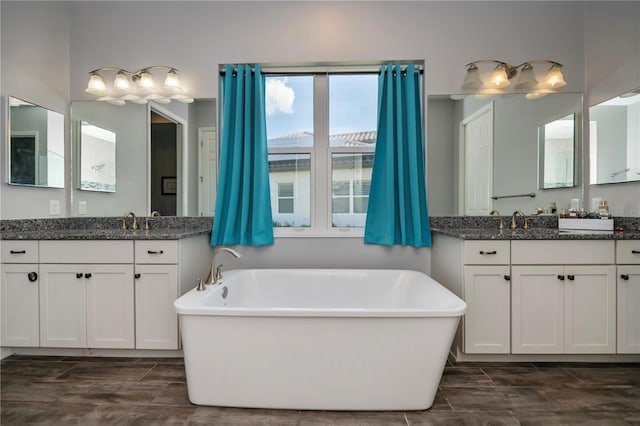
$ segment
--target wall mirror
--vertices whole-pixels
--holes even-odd
[[[590,184],[601,184],[635,181],[640,180],[640,88],[593,106],[589,108],[590,160]]]
[[[8,97],[9,109],[9,131],[7,179],[8,184],[31,186],[64,188],[64,115],[14,97]]]
[[[85,121],[81,121],[79,135],[80,139],[78,156],[79,160],[79,189],[91,191],[116,192],[116,133]]]
[[[575,114],[570,114],[563,117],[544,124],[538,128],[538,132],[539,140],[538,144],[539,150],[538,160],[539,166],[539,189],[545,189],[569,187],[574,186],[575,182],[574,176],[575,152],[575,124],[576,126]]]
[[[209,184],[217,166],[215,161],[203,168],[204,162],[212,159],[203,154],[209,144],[215,149],[216,99],[197,99],[193,104],[173,103],[160,105],[153,103],[144,105],[129,103],[120,106],[98,101],[74,101],[71,106],[73,154],[78,156],[74,163],[82,162],[82,166],[72,171],[74,182],[80,183],[85,177],[96,175],[92,167],[100,167],[105,164],[99,171],[106,173],[110,162],[102,155],[95,156],[85,164],[83,123],[94,126],[93,131],[104,130],[100,133],[104,139],[111,132],[117,142],[112,144],[101,142],[102,149],[108,150],[113,148],[114,182],[116,192],[86,191],[77,186],[74,190],[70,215],[105,216],[120,216],[131,210],[137,215],[149,215],[152,210],[159,210],[163,216],[197,216],[201,214],[200,205],[203,198],[200,193],[209,194],[216,187],[204,188],[205,183]],[[202,214],[210,216],[214,214],[207,212]],[[214,135],[209,138],[202,135]],[[102,187],[108,188],[111,183]]]
[[[580,183],[582,144],[582,93],[552,93],[537,99],[526,99],[525,94],[501,94],[488,97],[477,97],[473,95],[434,95],[428,97],[427,114],[429,209],[433,216],[458,215],[485,215],[495,208],[504,216],[520,209],[527,214],[534,214],[537,209],[547,210],[551,202],[555,202],[559,209],[570,207],[571,199],[582,198]],[[563,160],[556,156],[557,162],[566,165],[565,170],[556,172],[572,178],[571,184],[556,185],[554,189],[542,190],[539,183],[541,174],[539,168],[539,128],[565,117],[574,121],[573,152],[566,152]],[[482,142],[474,151],[464,139],[476,134]],[[471,203],[477,204],[471,212],[468,208]],[[475,173],[475,177],[470,179],[470,173]]]

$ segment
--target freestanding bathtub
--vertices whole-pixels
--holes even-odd
[[[466,311],[465,303],[430,277],[420,272],[400,270],[239,269],[226,271],[220,284],[208,286],[204,291],[191,290],[174,302],[175,308],[179,315],[189,398],[193,404],[238,407],[293,409],[353,410],[424,410],[432,405],[460,317]]]

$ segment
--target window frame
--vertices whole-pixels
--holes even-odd
[[[313,119],[314,133],[314,147],[280,148],[268,148],[268,154],[309,154],[311,159],[309,176],[310,182],[309,196],[311,204],[309,212],[311,227],[273,227],[274,237],[364,237],[364,227],[332,227],[331,158],[332,153],[357,153],[362,152],[375,154],[375,147],[360,151],[357,147],[329,147],[329,100],[328,83],[330,75],[369,74],[379,75],[380,67],[392,63],[405,67],[410,64],[416,65],[421,76],[420,83],[423,129],[425,129],[425,120],[426,114],[424,73],[425,59],[401,60],[371,61],[357,64],[352,62],[323,62],[290,64],[274,63],[261,63],[261,67],[264,77],[313,76],[322,76],[324,80],[314,79],[314,115]],[[225,72],[225,64],[219,66],[221,77]],[[327,125],[319,127],[318,123],[324,119]],[[315,140],[326,140],[325,144],[316,144]],[[219,112],[222,123],[222,107]],[[427,160],[425,147],[425,165]],[[323,98],[318,98],[319,92]],[[324,180],[320,185],[319,179]],[[220,98],[224,95],[221,91]]]

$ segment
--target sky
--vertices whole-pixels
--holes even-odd
[[[365,75],[333,75],[329,77],[329,134],[347,133],[362,131],[375,131],[377,126],[377,102],[378,78],[375,73]],[[268,139],[303,131],[313,133],[313,76],[288,76],[284,77],[266,77],[266,99],[267,133]]]

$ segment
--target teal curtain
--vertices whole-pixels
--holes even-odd
[[[431,246],[431,239],[426,198],[424,155],[424,141],[422,125],[420,78],[418,67],[409,64],[403,71],[399,65],[389,65],[381,67],[379,79],[377,138],[368,207],[364,241],[368,244],[393,245],[408,245],[418,247]]]
[[[227,65],[222,81],[223,88],[222,133],[220,148],[217,197],[212,236],[210,245],[273,245],[273,228],[269,184],[269,169],[267,147],[265,108],[265,79],[260,70],[260,66],[240,65],[234,67]]]

